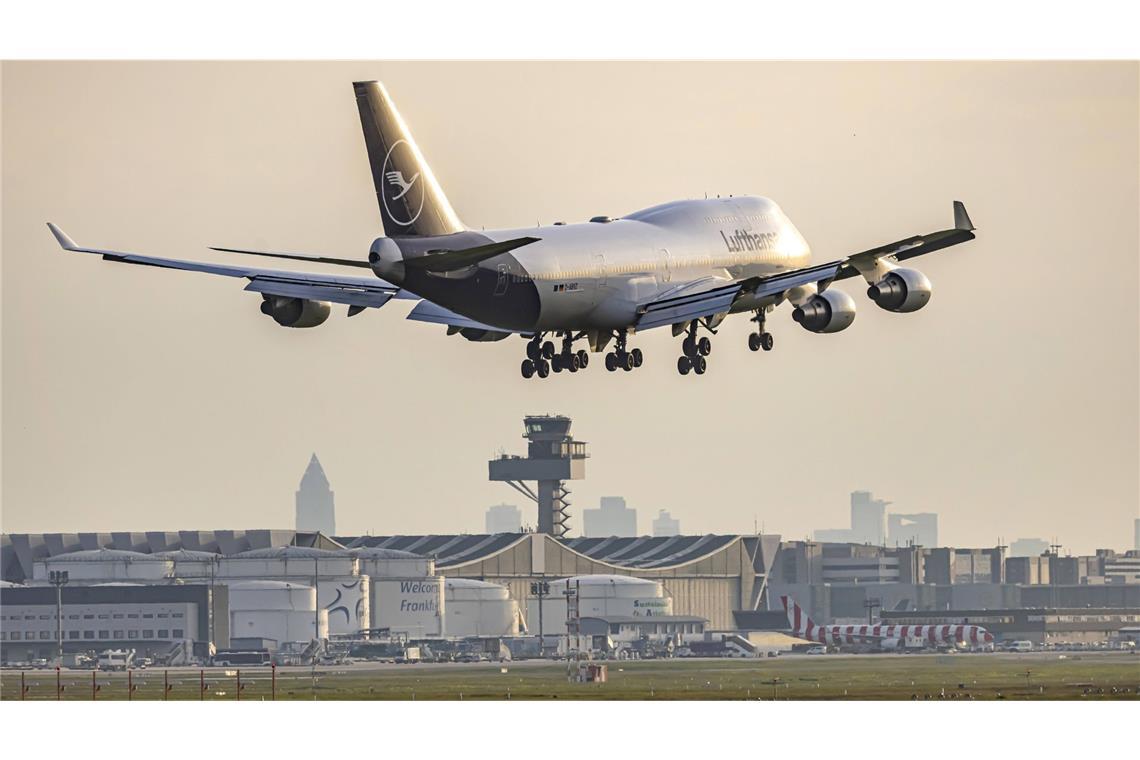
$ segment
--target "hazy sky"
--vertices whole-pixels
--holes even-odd
[[[486,460],[499,449],[521,452],[524,413],[568,413],[591,450],[587,480],[571,484],[573,523],[603,495],[622,494],[639,513],[643,533],[658,508],[669,509],[688,533],[750,531],[755,521],[789,538],[847,524],[849,490],[870,489],[902,512],[937,511],[944,545],[978,545],[1025,536],[1058,537],[1067,549],[1129,548],[1138,505],[1138,260],[1140,256],[1140,83],[1135,63],[634,64],[350,63],[5,63],[2,70],[3,526],[4,532],[292,527],[294,490],[314,450],[335,487],[339,533],[480,532],[487,505],[520,500],[505,484],[488,484]],[[408,301],[345,320],[342,307],[319,329],[287,331],[262,315],[240,280],[103,263],[97,257],[60,252],[43,223],[54,220],[81,244],[212,261],[233,260],[205,246],[263,247],[362,258],[381,229],[350,82],[383,79],[455,208],[470,227],[508,227],[620,214],[667,200],[719,193],[764,194],[780,203],[823,261],[913,234],[951,226],[951,200],[966,201],[979,239],[917,261],[936,286],[930,306],[909,316],[884,313],[867,300],[860,280],[841,283],[861,308],[854,326],[833,336],[806,333],[783,306],[769,321],[777,350],[756,355],[746,349],[747,319],[731,318],[715,340],[708,375],[680,377],[674,367],[680,344],[664,329],[637,336],[647,362],[638,372],[609,374],[597,360],[585,373],[521,380],[522,340],[477,345],[405,318]]]

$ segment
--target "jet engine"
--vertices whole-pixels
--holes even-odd
[[[891,271],[881,280],[868,288],[867,294],[879,307],[892,312],[904,313],[917,311],[928,303],[932,292],[931,283],[923,273],[913,269],[899,268]]]
[[[331,312],[331,304],[328,302],[289,297],[265,295],[261,308],[262,313],[272,317],[280,326],[296,328],[306,328],[318,326],[327,320]]]
[[[851,325],[856,315],[856,306],[852,298],[842,290],[830,289],[813,296],[806,302],[793,311],[793,319],[807,330],[817,333],[834,333],[845,329]]]

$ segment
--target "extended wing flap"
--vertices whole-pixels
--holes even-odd
[[[323,284],[302,280],[289,280],[273,277],[256,276],[244,290],[264,294],[338,303],[365,308],[379,308],[395,296],[395,291],[390,288],[328,283]]]
[[[645,330],[669,324],[675,324],[708,317],[723,312],[727,312],[742,289],[742,282],[733,282],[725,285],[656,300],[641,306],[636,326],[637,330]]]

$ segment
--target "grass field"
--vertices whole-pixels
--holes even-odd
[[[276,675],[276,700],[337,700],[396,699],[400,700],[613,699],[766,699],[795,700],[836,699],[1117,699],[1136,700],[1140,679],[1140,655],[1111,653],[1070,655],[1044,654],[803,656],[755,660],[675,660],[610,662],[607,684],[569,683],[566,664],[531,661],[502,664],[389,665],[361,664],[339,668],[278,668]],[[169,700],[238,700],[238,671],[216,668],[133,671],[130,677],[133,700],[162,700],[167,682]],[[127,700],[127,673],[96,673],[94,696],[91,671],[61,671],[62,700]],[[273,677],[269,668],[241,669],[241,700],[268,700],[274,698]],[[55,670],[24,671],[25,700],[56,700],[57,687]],[[0,700],[20,699],[21,671],[5,670],[0,676]],[[203,693],[200,687],[202,677],[209,688]]]

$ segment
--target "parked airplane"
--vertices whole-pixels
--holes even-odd
[[[629,345],[632,336],[652,328],[670,326],[675,337],[684,336],[676,366],[681,374],[704,374],[718,325],[730,314],[748,313],[757,328],[747,339],[750,350],[771,350],[774,343],[766,318],[780,303],[790,302],[794,321],[813,333],[834,333],[848,328],[856,316],[855,302],[844,291],[830,287],[834,281],[862,275],[870,299],[886,311],[905,313],[921,309],[930,300],[931,284],[924,274],[898,263],[973,239],[975,230],[962,202],[954,201],[954,227],[893,242],[822,264],[810,265],[810,247],[778,205],[767,198],[746,196],[668,202],[616,218],[600,215],[584,223],[479,232],[462,225],[382,84],[357,81],[354,88],[385,236],[373,241],[366,260],[226,248],[213,250],[370,269],[374,276],[349,277],[194,262],[79,246],[53,224],[48,225],[64,250],[98,254],[111,261],[202,272],[249,280],[246,290],[262,294],[261,311],[282,326],[300,328],[319,326],[328,318],[333,303],[348,305],[348,317],[398,297],[421,299],[407,318],[440,324],[472,341],[494,341],[517,333],[528,340],[521,371],[525,378],[583,369],[590,353],[574,347],[584,340],[592,352],[605,352],[606,369],[631,371],[643,363],[642,350]]]
[[[993,643],[995,637],[983,627],[970,624],[940,625],[895,625],[873,624],[820,626],[789,596],[780,596],[793,636],[824,644],[865,644],[886,650],[900,649],[909,640],[921,640],[932,646],[964,644],[972,646],[984,646]]]

